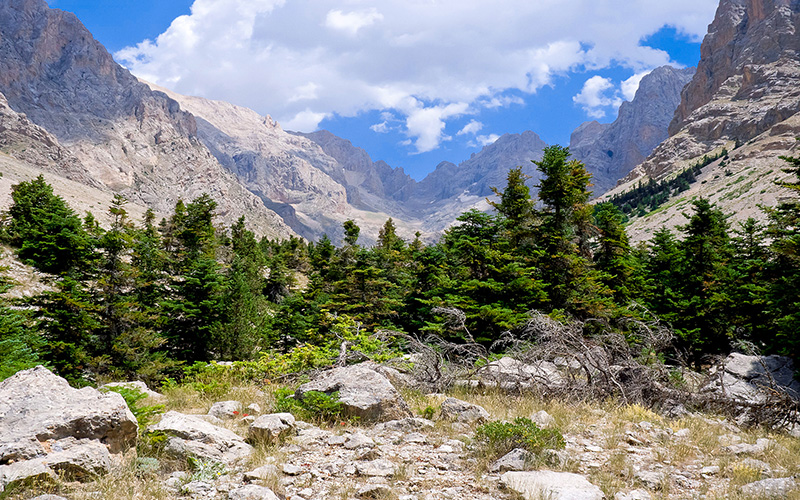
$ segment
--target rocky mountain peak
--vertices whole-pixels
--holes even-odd
[[[800,3],[795,0],[722,0],[701,46],[701,58],[696,76],[682,93],[682,100],[669,129],[670,135],[675,135],[693,111],[708,103],[730,78],[744,74],[747,66],[771,64],[782,59],[796,60],[800,51],[800,39],[797,35],[797,29],[800,22]]]
[[[646,158],[660,142],[667,138],[667,128],[680,101],[681,91],[694,75],[694,68],[677,69],[668,65],[656,69],[641,79],[639,87],[632,101],[621,103],[617,118],[612,124],[601,124],[595,121],[582,124],[571,136],[570,149],[574,157],[584,162],[592,174],[595,193],[599,194],[613,187],[620,178],[626,175]]]

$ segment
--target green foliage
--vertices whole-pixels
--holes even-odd
[[[199,481],[214,481],[219,478],[219,477],[228,473],[226,466],[224,464],[217,462],[203,460],[195,457],[188,457],[188,463],[192,471],[192,473],[188,482]]]
[[[295,398],[293,390],[286,388],[281,388],[276,391],[276,411],[292,413],[297,418],[301,420],[320,423],[325,422],[332,423],[342,421],[343,405],[338,398],[338,392],[327,394],[323,392],[315,391],[306,391],[300,399]]]
[[[155,417],[164,412],[164,405],[141,405],[142,400],[146,399],[147,395],[135,388],[122,386],[104,387],[103,392],[115,392],[121,395],[129,408],[137,420],[140,434],[144,434],[148,426],[154,423]]]
[[[539,453],[546,449],[562,449],[565,445],[565,441],[560,431],[556,429],[541,429],[528,418],[517,418],[512,422],[492,421],[478,427],[475,432],[475,442],[478,449],[483,454],[493,458],[498,458],[517,448],[521,448],[533,453]]]
[[[35,179],[12,186],[12,197],[13,203],[8,212],[10,221],[6,231],[10,243],[17,248],[20,258],[43,271],[54,274],[65,273],[86,262],[92,250],[89,238],[83,228],[80,219],[61,197],[54,194],[52,187],[40,175]]]

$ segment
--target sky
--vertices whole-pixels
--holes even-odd
[[[366,150],[374,160],[383,160],[419,179],[444,160],[459,163],[505,133],[537,132],[548,144],[568,145],[571,131],[586,120],[614,121],[620,102],[632,99],[642,75],[661,65],[695,66],[700,57],[700,43],[715,13],[717,0],[429,0],[48,0],[49,6],[73,12],[118,61],[139,77],[181,93],[228,101],[274,117],[285,129],[308,132],[324,128]]]

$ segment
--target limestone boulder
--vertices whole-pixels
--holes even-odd
[[[768,356],[752,356],[739,353],[732,353],[725,359],[715,377],[710,383],[703,388],[703,392],[716,392],[740,401],[752,403],[761,403],[766,400],[769,388],[775,388],[784,391],[794,398],[800,398],[800,382],[794,379],[794,368],[792,360],[787,357],[774,355]]]
[[[221,420],[236,418],[240,413],[243,405],[238,401],[229,400],[231,401],[222,401],[214,403],[208,411],[208,415],[212,416]]]
[[[363,422],[382,422],[412,417],[412,413],[407,404],[386,377],[365,366],[359,365],[354,365],[334,369],[324,373],[318,378],[299,387],[295,393],[295,398],[302,400],[305,393],[312,391],[317,391],[329,394],[338,392],[339,401],[343,404],[343,409],[345,417],[357,417]]]
[[[293,434],[297,434],[294,416],[289,413],[277,413],[273,414],[263,415],[255,419],[248,429],[248,439],[252,442],[259,442],[272,445],[277,445],[284,441],[287,437]]]
[[[448,397],[441,405],[441,419],[472,424],[479,424],[485,422],[490,418],[490,414],[483,407],[460,400],[456,398]]]
[[[175,411],[170,411],[165,414],[159,423],[149,427],[149,431],[155,431],[162,432],[169,437],[165,450],[170,455],[182,458],[192,456],[204,460],[231,464],[249,456],[254,449],[239,436],[230,430],[211,424],[198,416],[181,414]]]
[[[562,386],[565,382],[564,377],[554,363],[547,361],[538,361],[531,364],[527,364],[510,357],[504,357],[498,360],[489,363],[480,371],[478,380],[481,385],[489,387],[498,387],[504,389],[513,389],[537,387],[542,388],[550,388]]]
[[[518,493],[526,500],[538,500],[542,498],[547,498],[553,500],[602,500],[604,495],[601,489],[591,483],[582,475],[571,473],[542,470],[543,471],[517,472],[507,472],[501,476],[501,484],[509,489]]]
[[[16,374],[0,383],[0,491],[13,482],[58,471],[81,481],[105,473],[121,460],[124,453],[135,446],[138,433],[137,422],[121,395],[114,393],[102,393],[93,388],[73,389],[66,380],[40,366]]]

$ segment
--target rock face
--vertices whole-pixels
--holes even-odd
[[[211,424],[196,416],[182,414],[175,411],[169,411],[164,415],[159,423],[149,428],[150,431],[160,431],[169,436],[165,450],[168,454],[182,458],[192,456],[211,461],[231,464],[249,456],[254,449],[235,433],[227,429]]]
[[[770,388],[782,389],[795,398],[800,398],[800,382],[794,379],[794,367],[791,358],[776,355],[766,356],[750,356],[738,353],[732,353],[724,361],[720,371],[714,381],[704,388],[705,391],[719,392],[740,401],[759,403],[766,400]]]
[[[548,498],[554,500],[601,500],[605,497],[601,489],[589,482],[586,478],[580,475],[571,473],[546,471],[533,471],[531,472],[507,472],[501,476],[502,483],[512,490],[520,494],[526,500],[537,500],[541,498]]]
[[[695,72],[695,68],[677,69],[667,65],[656,69],[642,78],[634,99],[620,106],[617,119],[612,124],[602,125],[596,122],[588,122],[580,126],[570,137],[570,151],[575,158],[585,163],[589,172],[593,174],[594,194],[600,194],[615,186],[618,180],[624,177],[636,166],[643,162],[654,149],[668,137],[668,127],[681,100],[681,91],[691,79]]]
[[[311,391],[317,391],[329,394],[338,392],[339,401],[343,403],[345,416],[350,417],[357,417],[364,422],[388,421],[412,417],[412,413],[403,398],[385,377],[371,369],[360,365],[349,366],[337,368],[325,373],[319,378],[299,387],[295,393],[296,399],[302,399],[305,393]]]
[[[777,0],[723,0],[703,42],[697,72],[681,94],[681,102],[669,127],[670,137],[658,146],[645,162],[633,170],[611,194],[628,189],[641,181],[663,178],[686,168],[704,155],[727,149],[730,153],[723,166],[720,161],[712,163],[690,188],[668,202],[671,207],[644,221],[634,220],[630,227],[633,239],[641,239],[646,227],[675,226],[686,222],[680,215],[687,207],[688,200],[703,196],[733,215],[731,223],[751,217],[764,218],[757,204],[774,205],[783,192],[773,182],[785,177],[779,168],[783,163],[777,156],[795,154],[796,136],[800,135],[800,61],[797,56],[800,44],[796,34],[800,24],[800,3]]]
[[[108,472],[113,464],[121,459],[123,453],[136,444],[138,425],[122,397],[115,393],[103,394],[92,388],[74,389],[63,379],[41,366],[20,372],[0,383],[0,490],[14,481],[33,476],[49,476],[55,471],[62,471],[80,480]]]
[[[69,174],[70,178],[89,177],[109,189],[125,194],[129,199],[142,202],[163,213],[169,213],[179,198],[190,200],[206,191],[218,200],[222,221],[232,222],[244,214],[258,232],[272,236],[287,235],[291,233],[279,218],[223,168],[197,138],[197,125],[193,116],[181,110],[177,102],[151,90],[116,63],[102,45],[98,43],[73,14],[49,8],[43,0],[11,0],[0,5],[0,88],[12,109],[25,114],[30,121],[44,128],[78,159],[84,168],[83,172],[61,171],[60,161],[51,166],[56,173]]]
[[[533,364],[527,364],[510,357],[504,357],[500,359],[487,364],[479,374],[479,383],[484,386],[497,387],[504,389],[535,388],[552,388],[564,384],[564,379],[554,362],[540,361]]]
[[[295,420],[294,416],[288,413],[279,413],[275,414],[263,415],[256,419],[250,426],[248,430],[248,439],[253,442],[260,442],[272,445],[280,444],[287,437],[296,432],[295,427]]]

